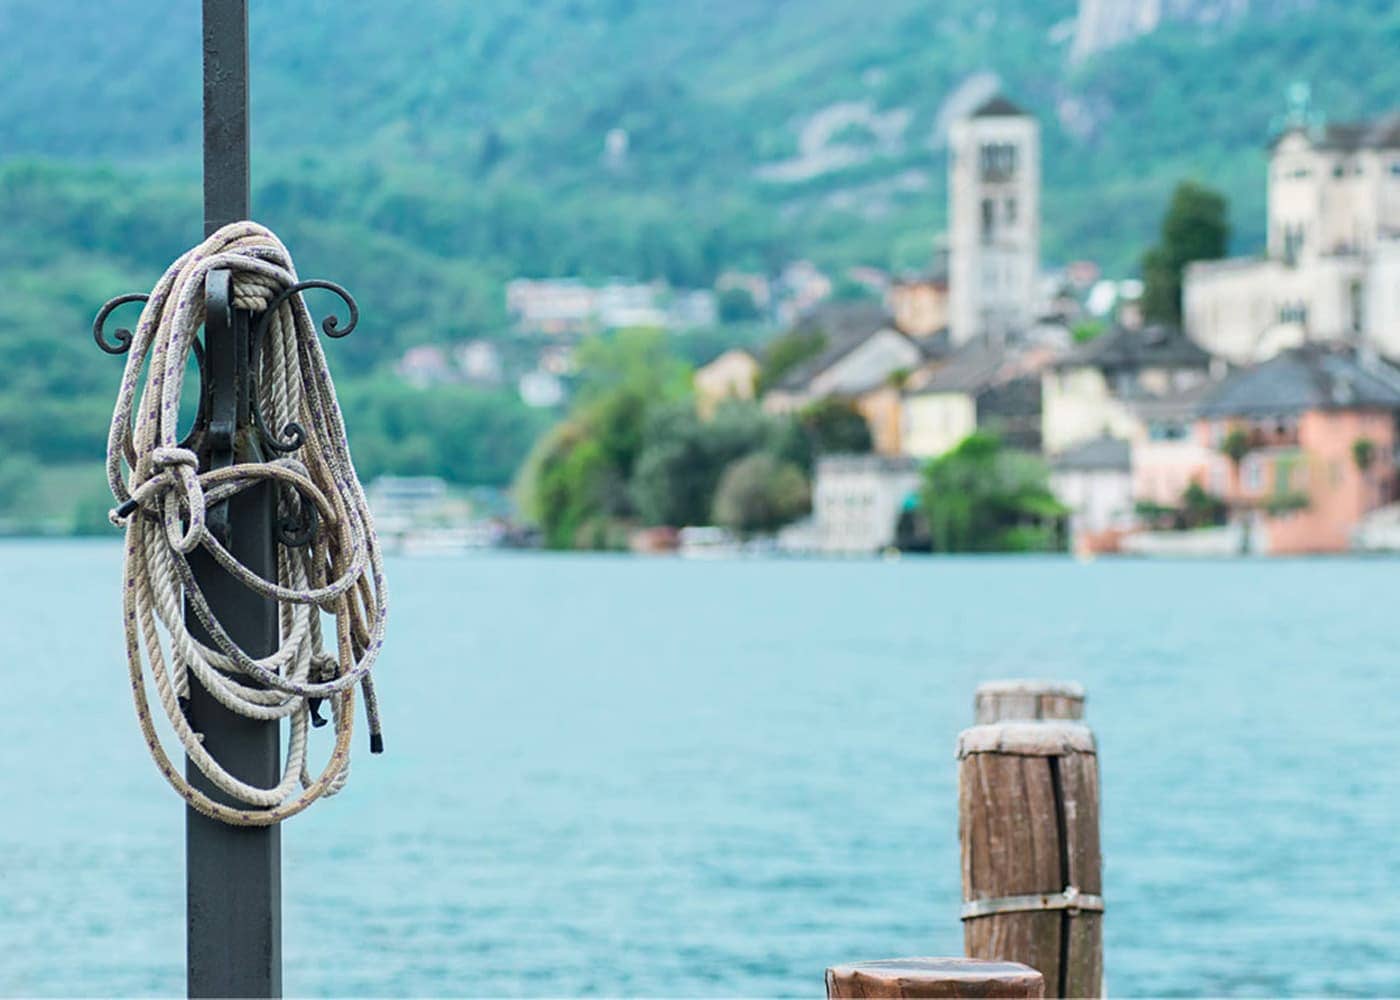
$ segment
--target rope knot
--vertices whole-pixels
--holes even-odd
[[[181,495],[179,502],[188,516],[188,528],[181,534],[177,507],[171,502],[175,499],[167,494],[164,515],[164,526],[171,545],[181,553],[189,553],[201,542],[205,528],[205,501],[198,474],[198,457],[191,449],[167,446],[157,446],[151,450],[152,467],[160,474],[168,476]]]

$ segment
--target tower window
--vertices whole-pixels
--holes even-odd
[[[990,199],[981,199],[981,235],[984,242],[990,242],[994,229],[994,202]]]
[[[1009,143],[990,143],[981,145],[979,159],[981,175],[984,180],[1007,180],[1015,175],[1017,164],[1017,147]]]

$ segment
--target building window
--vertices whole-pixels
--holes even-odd
[[[994,229],[994,202],[990,199],[982,199],[981,204],[981,235],[983,242],[990,242]]]
[[[1242,471],[1244,485],[1247,490],[1254,491],[1262,489],[1264,477],[1263,463],[1255,456],[1247,456],[1244,461]]]
[[[1017,164],[1017,148],[1011,143],[990,143],[980,147],[980,163],[981,175],[984,180],[1007,180],[1015,175]]]
[[[1014,197],[1010,197],[1005,200],[1005,210],[1004,208],[1005,219],[1008,225],[1015,225],[1017,217],[1017,202]]]

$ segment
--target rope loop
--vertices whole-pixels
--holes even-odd
[[[129,676],[140,727],[153,760],[170,785],[202,814],[233,825],[264,826],[279,822],[343,788],[348,776],[356,688],[363,695],[372,753],[383,748],[372,670],[382,647],[388,608],[382,561],[369,508],[351,460],[341,410],[314,324],[300,297],[282,294],[299,282],[290,254],[272,232],[251,221],[226,226],[172,263],[150,294],[132,339],[108,437],[107,476],[117,504],[108,517],[126,533],[123,603]],[[188,357],[204,319],[204,291],[207,272],[222,267],[233,273],[232,302],[237,309],[273,312],[256,362],[257,408],[277,428],[295,424],[304,435],[297,456],[201,470],[197,453],[178,444],[176,420]],[[230,711],[271,724],[288,720],[284,773],[273,787],[260,787],[241,781],[210,755],[183,712],[191,677]],[[206,526],[206,509],[260,483],[271,483],[285,517],[299,512],[320,530],[306,538],[282,536],[274,579],[265,579],[238,560]],[[201,547],[226,571],[255,593],[279,603],[280,646],[268,656],[253,656],[238,644],[210,606],[189,563],[189,554]],[[233,804],[216,799],[191,784],[160,742],[148,701],[149,683],[189,761]],[[334,742],[318,775],[309,766],[309,730],[333,721]],[[334,617],[333,636],[323,636],[322,613]],[[199,639],[190,631],[187,614],[203,626]],[[328,701],[331,720],[319,713]]]

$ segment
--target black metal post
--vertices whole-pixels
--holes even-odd
[[[280,829],[231,827],[186,809],[187,930],[187,989],[190,997],[279,997],[281,993],[281,906]],[[206,236],[228,223],[249,217],[248,31],[247,0],[203,0],[204,211]],[[207,429],[198,445],[201,469],[261,459],[250,425],[246,372],[249,354],[250,314],[232,307],[230,272],[211,272],[206,287],[208,314],[205,328]],[[280,777],[280,725],[246,719],[223,708],[191,677],[187,716],[209,752],[240,779],[267,788]],[[276,650],[279,641],[277,603],[261,598],[228,575],[201,549],[190,555],[195,575],[212,609],[234,640],[253,656],[265,656]],[[240,561],[266,579],[276,579],[275,496],[265,485],[244,492],[209,513],[209,523]],[[187,759],[186,772],[193,784],[215,797],[227,801]],[[192,614],[186,620],[197,637],[209,641]]]

